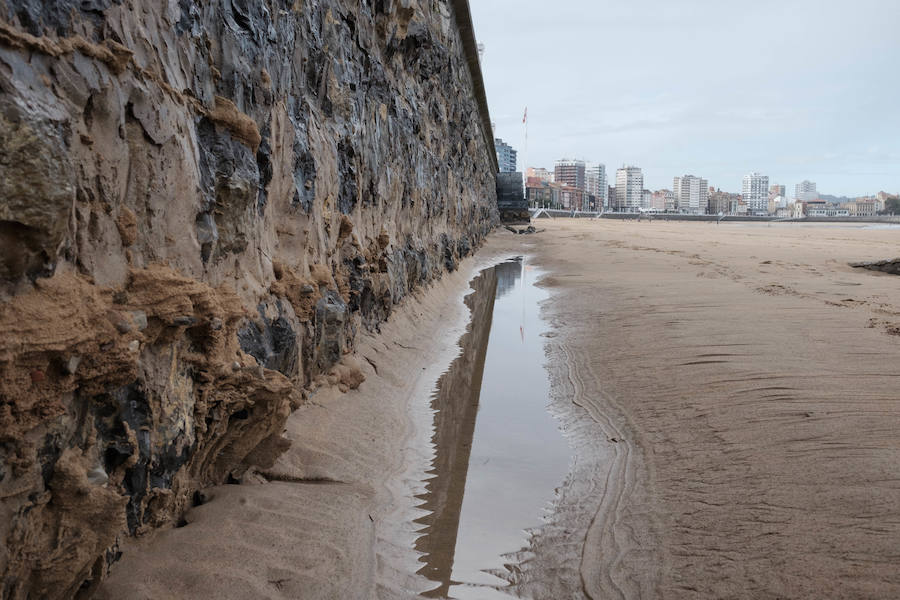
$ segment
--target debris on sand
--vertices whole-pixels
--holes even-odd
[[[529,225],[528,227],[521,229],[517,229],[506,224],[505,229],[515,234],[525,234],[540,233],[546,230],[544,229],[537,230],[534,226]]]

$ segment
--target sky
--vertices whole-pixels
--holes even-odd
[[[495,135],[519,150],[519,170],[532,166],[552,169],[556,159],[567,157],[605,164],[612,185],[616,169],[627,163],[641,167],[647,189],[671,188],[673,176],[691,174],[706,178],[711,186],[739,193],[743,175],[755,170],[769,176],[771,184],[786,184],[791,196],[795,184],[805,179],[817,182],[819,193],[853,196],[900,191],[900,0],[554,0],[470,0],[477,41],[485,45],[482,68]],[[528,141],[526,150],[522,117],[528,107]]]

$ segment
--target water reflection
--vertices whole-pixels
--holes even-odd
[[[496,298],[500,298],[508,294],[515,289],[516,285],[522,277],[524,266],[523,260],[520,257],[516,259],[501,263],[493,267],[497,279],[496,290]]]
[[[422,507],[430,513],[417,522],[426,526],[415,547],[424,554],[423,561],[425,565],[419,572],[440,585],[424,595],[430,597],[443,598],[448,596],[459,521],[478,406],[495,296],[498,286],[497,267],[483,271],[472,283],[474,292],[465,299],[472,313],[472,324],[469,331],[460,339],[461,354],[439,380],[432,401],[432,407],[435,411],[433,442],[436,452],[432,467],[433,478],[428,481]]]
[[[474,293],[467,298],[473,316],[471,329],[461,340],[462,353],[439,381],[432,403],[435,413],[433,441],[436,453],[422,508],[430,512],[419,521],[425,528],[415,547],[423,553],[421,573],[437,584],[425,597],[456,598],[500,596],[504,581],[488,573],[503,568],[502,554],[518,550],[526,542],[525,528],[540,526],[541,509],[553,498],[554,488],[562,481],[568,467],[569,449],[546,409],[550,387],[543,366],[543,347],[538,335],[543,327],[538,313],[539,303],[547,293],[533,285],[537,274],[529,269],[521,258],[485,270],[473,282]]]

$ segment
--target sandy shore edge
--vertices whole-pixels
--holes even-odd
[[[97,594],[97,598],[375,598],[407,597],[429,588],[429,583],[415,573],[421,565],[413,548],[418,532],[413,520],[421,514],[412,495],[424,492],[423,484],[432,456],[430,395],[437,380],[459,352],[458,341],[468,326],[469,312],[462,299],[471,291],[469,283],[480,270],[511,255],[508,243],[492,241],[450,273],[404,301],[377,333],[362,334],[353,357],[367,378],[358,389],[343,394],[335,387],[322,387],[288,421],[285,436],[293,442],[274,467],[248,484],[222,486],[203,491],[202,504],[188,511],[181,526],[123,544],[123,556]]]

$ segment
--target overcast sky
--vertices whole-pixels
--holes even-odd
[[[482,67],[495,134],[519,150],[519,169],[538,165],[552,170],[556,158],[572,157],[605,164],[613,182],[615,169],[626,163],[642,167],[647,189],[671,188],[674,175],[693,174],[707,178],[712,186],[739,192],[743,174],[755,170],[790,188],[803,179],[814,180],[821,193],[856,196],[884,190],[900,192],[900,0],[533,0],[470,0],[477,40],[485,45]],[[527,104],[529,118],[526,166],[522,117]]]

